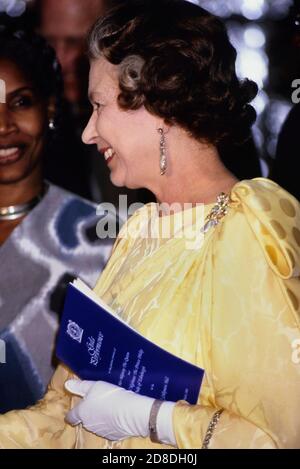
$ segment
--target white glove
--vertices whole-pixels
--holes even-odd
[[[85,429],[102,437],[112,440],[120,440],[135,436],[145,437],[149,436],[149,419],[151,409],[154,399],[128,391],[118,386],[102,381],[84,381],[72,379],[65,382],[65,387],[69,392],[83,397],[82,401],[71,410],[66,417],[66,421],[72,425],[82,424]],[[173,430],[172,419],[172,414],[175,403],[171,402],[164,402],[160,408],[157,418],[157,431],[159,439],[163,443],[176,446],[176,442]]]

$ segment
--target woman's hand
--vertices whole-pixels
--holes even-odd
[[[72,425],[82,424],[85,429],[102,437],[112,440],[120,440],[134,436],[145,437],[149,436],[149,418],[154,399],[144,396],[139,395],[133,392],[103,381],[83,381],[72,379],[65,382],[65,388],[70,392],[83,398],[81,402],[74,407],[66,416],[66,421]],[[164,409],[161,415],[164,421],[160,424],[162,436],[162,440],[167,440],[165,444],[171,444],[176,445],[172,424],[172,414],[174,403],[165,402],[161,407],[159,413]]]

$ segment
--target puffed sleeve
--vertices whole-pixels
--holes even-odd
[[[300,214],[298,201],[272,181],[261,178],[239,183],[231,196],[232,204],[228,214],[217,228],[210,245],[202,287],[206,299],[205,306],[209,312],[208,345],[206,352],[206,379],[212,392],[202,405],[191,406],[182,401],[176,404],[173,416],[174,429],[178,448],[201,448],[209,423],[217,409],[224,409],[216,426],[209,447],[214,448],[300,448],[300,420],[298,416],[300,405],[300,361],[295,358],[294,347],[300,343],[300,280],[299,276]]]
[[[54,374],[46,394],[43,399],[34,406],[25,410],[12,411],[0,416],[0,448],[11,449],[26,449],[33,448],[38,449],[69,448],[73,448],[75,444],[77,430],[64,422],[64,418],[71,405],[71,396],[64,392],[64,383],[68,378],[68,371],[63,366],[59,366]]]

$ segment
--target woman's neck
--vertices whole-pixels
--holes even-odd
[[[28,202],[40,194],[43,187],[42,172],[40,167],[37,167],[28,177],[18,182],[9,184],[0,184],[0,206],[1,208],[15,205],[24,204]],[[26,215],[23,216],[16,219],[4,220],[6,219],[0,220],[0,247],[8,239],[14,229],[19,225]]]
[[[190,204],[194,205],[198,203],[209,204],[215,202],[218,195],[222,192],[229,194],[232,188],[238,181],[238,180],[223,164],[215,147],[191,142],[189,149],[186,141],[180,149],[180,140],[173,149],[169,152],[172,157],[167,172],[159,181],[160,183],[154,192],[158,201],[162,203],[171,205],[175,203],[180,207],[184,208],[184,204]]]
[[[39,194],[41,193],[43,185],[42,172],[41,167],[37,166],[32,172],[32,173],[25,178],[17,182],[2,184],[0,181],[0,207],[5,207],[13,205],[23,204],[31,200]]]

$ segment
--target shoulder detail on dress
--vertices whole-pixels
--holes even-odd
[[[263,249],[268,262],[275,273],[285,279],[299,276],[300,272],[300,204],[294,197],[274,182],[268,179],[262,178],[256,178],[251,180],[245,180],[238,183],[233,188],[230,196],[232,207],[241,207],[256,237]]]

